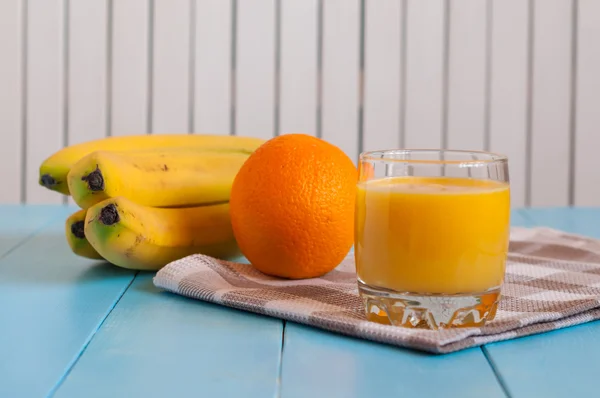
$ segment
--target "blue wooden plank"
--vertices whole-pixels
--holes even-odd
[[[21,231],[26,219],[33,227],[37,218],[52,212],[57,219],[24,243],[4,256],[0,261],[0,397],[43,397],[48,396],[70,367],[133,278],[133,272],[75,256],[70,250],[64,235],[64,220],[76,208],[59,206],[48,208],[28,206],[12,211],[2,210],[6,223],[1,227],[2,235],[13,229],[5,225],[13,225],[15,231]]]
[[[139,274],[58,390],[54,398],[85,398],[184,397],[272,397],[276,394],[281,352],[282,321],[186,298],[161,291],[152,284],[152,274]]]
[[[600,321],[590,323],[550,332],[488,345],[485,348],[503,383],[512,397],[564,397],[597,396],[597,387],[594,382],[597,375],[597,360],[600,356]],[[546,226],[584,235],[600,238],[600,209],[586,208],[539,208],[520,211],[531,225]]]
[[[282,371],[281,398],[312,397],[345,398],[366,397],[407,397],[412,396],[452,398],[483,397],[489,398],[505,396],[490,366],[478,347],[446,355],[435,355],[393,347],[368,341],[338,335],[294,323],[287,322],[285,330]]]
[[[556,208],[534,208],[522,210],[523,215],[537,225],[541,225],[559,229],[573,233],[585,235],[595,238],[600,238],[600,208],[586,207],[576,207],[572,208],[566,207],[560,207]]]
[[[596,378],[600,353],[600,321],[569,328],[505,342],[487,345],[486,349],[511,397],[515,398],[526,397],[572,397],[597,396]]]
[[[38,230],[57,217],[59,209],[55,206],[49,205],[0,205],[0,257],[2,257],[34,234]]]

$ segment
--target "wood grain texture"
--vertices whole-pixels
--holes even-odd
[[[317,135],[317,114],[318,18],[319,0],[280,0],[281,15],[280,66],[280,84],[279,118],[278,134],[299,133]]]
[[[599,143],[600,112],[598,112],[598,105],[600,101],[600,54],[598,50],[598,40],[600,36],[600,2],[593,0],[579,0],[577,35],[578,39],[577,59],[576,105],[577,103],[575,126],[576,130],[575,143],[574,203],[579,206],[595,206],[600,205],[600,157],[597,150]]]
[[[360,39],[360,0],[325,0],[323,4],[323,48],[322,93],[322,138],[338,146],[357,164],[359,154],[359,127],[358,123],[359,99],[359,61]]]
[[[274,135],[275,85],[275,0],[245,0],[237,2],[236,51],[236,93],[235,104],[236,108],[235,135],[252,136],[264,138],[270,138]]]
[[[0,128],[2,132],[0,136],[0,169],[7,171],[2,173],[3,184],[7,189],[0,190],[0,203],[19,203],[21,199],[22,184],[24,179],[22,167],[22,119],[23,115],[22,102],[23,95],[22,91],[23,73],[22,55],[23,37],[23,7],[20,0],[5,0],[0,3],[0,54],[2,54],[2,62],[0,62],[0,97]]]
[[[63,202],[63,196],[39,186],[39,168],[42,162],[53,153],[63,147],[65,139],[65,87],[64,83],[65,67],[65,1],[30,0],[27,6],[28,13],[27,36],[27,88],[26,97],[27,115],[25,189],[25,202],[35,204],[43,203],[56,204]]]
[[[492,1],[492,36],[491,41],[492,49],[490,115],[489,133],[490,137],[490,149],[508,156],[511,185],[511,203],[513,207],[520,207],[526,204],[526,184],[528,179],[527,156],[528,69],[529,12],[528,1],[516,0]]]
[[[595,368],[589,361],[600,350],[597,337],[600,323],[596,322],[534,336],[488,345],[484,349],[498,373],[497,377],[478,348],[441,356],[412,351],[343,336],[288,322],[286,326],[282,360],[281,353],[282,322],[277,319],[259,316],[162,292],[151,284],[153,273],[140,274],[118,302],[117,301],[134,277],[132,272],[73,256],[64,241],[63,219],[77,208],[48,206],[0,206],[0,218],[8,222],[0,224],[0,319],[0,351],[7,360],[0,362],[0,395],[19,398],[33,396],[74,397],[118,397],[184,395],[197,391],[200,384],[204,393],[216,396],[274,396],[291,397],[318,396],[369,397],[374,395],[423,394],[427,396],[505,397],[497,378],[512,397],[590,395]],[[593,208],[541,208],[512,211],[512,225],[543,225],[600,239],[600,210]],[[27,345],[11,343],[15,341],[28,341]]]
[[[443,102],[444,50],[445,34],[444,30],[445,10],[445,0],[422,1],[412,0],[408,2],[407,14],[406,63],[406,104],[404,128],[406,148],[440,148],[442,144],[443,114]]]
[[[231,133],[231,83],[232,19],[232,1],[214,0],[195,0],[195,26],[194,83],[194,110],[192,131],[198,133],[222,134],[227,135]]]
[[[0,205],[0,219],[4,221],[0,225],[0,258],[1,258],[16,247],[24,242],[34,234],[38,230],[53,220],[57,218],[56,206],[50,205]]]
[[[600,353],[600,321],[590,323],[514,340],[509,343],[495,343],[486,347],[508,389],[513,398],[537,396],[552,398],[583,396],[594,396],[597,391],[594,381],[597,374],[595,360]]]
[[[515,398],[537,396],[544,397],[595,396],[597,388],[595,384],[596,372],[595,359],[600,353],[600,322],[596,321],[590,323],[550,332],[499,343],[487,345],[486,349],[510,395]],[[529,225],[546,226],[570,232],[600,238],[600,211],[596,209],[585,209],[554,208],[550,209],[535,209],[522,211],[523,216],[529,220]]]
[[[485,135],[487,60],[487,15],[489,2],[477,0],[450,1],[451,5],[449,19],[449,45],[448,96],[447,147],[454,149],[485,150]]]
[[[152,273],[139,275],[113,311],[56,393],[55,398],[87,397],[92,398],[109,396],[114,398],[183,396],[196,395],[215,397],[271,397],[276,395],[282,336],[282,320],[257,316],[244,312],[186,298],[161,291],[152,284]]]
[[[572,18],[573,4],[571,0],[536,0],[535,5],[533,61],[531,155],[531,206],[563,206],[569,204],[570,153],[571,91],[572,37]]]
[[[153,61],[152,108],[152,133],[182,133],[189,132],[190,92],[190,4],[190,0],[171,0],[169,1],[154,1]]]
[[[112,29],[112,50],[111,71],[112,75],[111,98],[111,135],[145,134],[149,128],[149,40],[150,29],[149,18],[149,0],[113,0]]]
[[[281,380],[282,384],[281,396],[285,398],[307,397],[350,398],[359,398],[403,396],[445,397],[504,397],[502,390],[490,366],[479,348],[468,349],[457,353],[440,356],[396,348],[385,345],[337,335],[294,323],[288,322],[285,329],[285,338]]]
[[[61,203],[64,198],[38,186],[38,166],[48,156],[65,145],[107,135],[144,134],[150,131],[253,135],[265,138],[288,132],[302,132],[321,137],[339,146],[355,161],[360,150],[415,146],[487,149],[509,155],[514,206],[600,205],[600,180],[595,152],[600,140],[597,134],[600,82],[596,72],[600,64],[596,43],[600,26],[600,6],[595,0],[427,0],[347,0],[177,0],[173,1],[141,0],[4,0],[0,6],[0,52],[5,56],[0,66],[0,168],[16,170],[2,175],[6,188],[0,194],[0,203]]]
[[[0,350],[3,359],[0,363],[0,396],[15,398],[51,396],[52,391],[88,342],[107,314],[133,278],[133,272],[75,256],[69,249],[64,236],[64,219],[77,208],[56,206],[43,215],[44,208],[32,209],[29,215],[20,210],[6,214],[7,225],[15,226],[25,221],[31,228],[12,228],[0,227],[1,234],[19,233],[25,234],[44,224],[52,213],[53,223],[40,231],[33,237],[0,259]],[[39,217],[37,225],[30,220],[33,215]]]
[[[403,66],[401,60],[403,37],[403,9],[401,0],[385,1],[386,2],[372,1],[366,2],[365,16],[365,58],[363,151],[395,148],[399,148],[401,144],[401,131],[400,124],[401,114],[402,70]]]

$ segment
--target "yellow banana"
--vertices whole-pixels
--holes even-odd
[[[69,190],[74,200],[80,207],[85,209],[108,198],[123,196],[139,204],[154,207],[172,207],[195,206],[219,202],[225,202],[229,200],[232,183],[238,171],[248,157],[247,153],[191,148],[168,148],[123,152],[97,151],[87,155],[73,165],[67,177]]]
[[[91,259],[102,259],[102,256],[93,248],[85,237],[84,228],[86,210],[79,210],[68,217],[65,224],[65,231],[68,243],[74,254]]]
[[[67,195],[69,194],[66,178],[71,166],[85,155],[98,150],[123,151],[157,148],[184,147],[192,147],[210,149],[225,149],[250,154],[266,140],[252,137],[199,134],[154,134],[152,135],[139,135],[115,136],[94,140],[72,145],[59,150],[42,162],[39,171],[39,184],[51,190]]]
[[[154,271],[160,269],[168,263],[192,254],[204,254],[222,259],[232,259],[241,255],[233,234],[229,213],[229,203],[183,208],[157,208],[140,205],[124,197],[107,199],[89,208],[85,219],[85,233],[92,246],[107,260],[117,266],[130,269]]]

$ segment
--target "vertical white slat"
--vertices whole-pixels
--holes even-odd
[[[357,164],[359,152],[359,137],[358,114],[359,109],[360,49],[360,29],[361,5],[359,0],[323,0],[322,86],[322,138],[341,148]]]
[[[401,146],[400,135],[401,80],[402,70],[401,60],[402,26],[402,0],[380,2],[376,1],[367,1],[365,9],[365,40],[364,93],[364,116],[363,151],[380,149],[397,148]]]
[[[491,150],[507,155],[509,159],[509,170],[511,182],[511,201],[513,207],[525,206],[526,179],[527,167],[526,162],[527,150],[527,99],[528,77],[528,28],[529,6],[527,1],[519,0],[493,1],[491,88],[489,137]]]
[[[193,132],[208,134],[221,134],[228,135],[231,131],[231,84],[232,2],[220,0],[196,0],[195,43],[194,64],[195,68],[194,113],[194,121]]]
[[[449,35],[449,63],[447,144],[449,148],[479,150],[484,149],[485,134],[486,74],[486,20],[487,12],[486,5],[490,2],[479,0],[451,1]]]
[[[111,124],[110,131],[112,135],[124,135],[145,134],[148,130],[148,105],[149,59],[148,55],[149,33],[149,0],[113,0],[112,33],[112,51],[111,74],[112,79],[111,92]]]
[[[21,91],[22,85],[22,47],[23,39],[22,34],[23,24],[22,6],[20,0],[2,0],[0,4],[0,53],[2,57],[0,64],[0,120],[0,166],[4,188],[0,192],[0,204],[17,203],[21,200],[22,180],[22,132],[21,128],[22,122],[22,95]]]
[[[42,187],[38,184],[39,178],[39,166],[44,159],[56,151],[63,147],[65,122],[64,117],[64,46],[65,38],[64,1],[30,0],[28,4],[27,61],[27,122],[26,175],[26,202],[31,204],[46,203],[62,203],[63,196]]]
[[[533,96],[532,108],[531,153],[531,206],[563,206],[569,204],[570,125],[571,82],[572,0],[536,0],[535,5],[532,90]]]
[[[600,157],[597,150],[600,146],[600,134],[599,130],[600,122],[600,53],[599,49],[600,27],[600,3],[596,0],[579,0],[577,35],[577,75],[576,98],[577,110],[575,124],[576,128],[575,143],[575,180],[574,201],[576,206],[600,206]]]
[[[66,146],[105,137],[107,133],[107,48],[108,2],[104,0],[79,0],[69,1],[68,16],[68,44],[67,103],[68,109]],[[74,205],[74,200],[70,196],[67,203]]]
[[[235,114],[236,118],[234,130],[236,135],[269,138],[274,135],[275,80],[275,0],[241,0],[237,2],[236,51],[236,83]]]
[[[300,133],[316,135],[317,129],[317,100],[318,10],[318,0],[281,0],[280,77],[280,117],[279,134]]]
[[[154,1],[153,71],[152,108],[152,133],[181,133],[189,131],[190,105],[190,17],[191,9],[189,0],[172,0],[168,1]]]
[[[407,147],[439,148],[442,144],[443,112],[444,39],[445,0],[438,0],[424,1],[412,0],[408,2],[407,18],[406,79],[405,143]]]
[[[69,145],[104,137],[106,133],[107,41],[107,2],[103,0],[77,0],[69,2],[69,24],[68,107],[68,130],[67,144]]]

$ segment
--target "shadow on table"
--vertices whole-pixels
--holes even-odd
[[[39,234],[21,244],[17,245],[9,250],[6,255],[0,258],[0,285],[8,284],[25,285],[35,284],[40,285],[64,284],[84,286],[90,283],[126,278],[130,279],[134,275],[135,271],[123,269],[101,260],[89,259],[75,255],[70,249],[62,233],[53,231]],[[4,241],[5,237],[0,234],[0,241]]]

